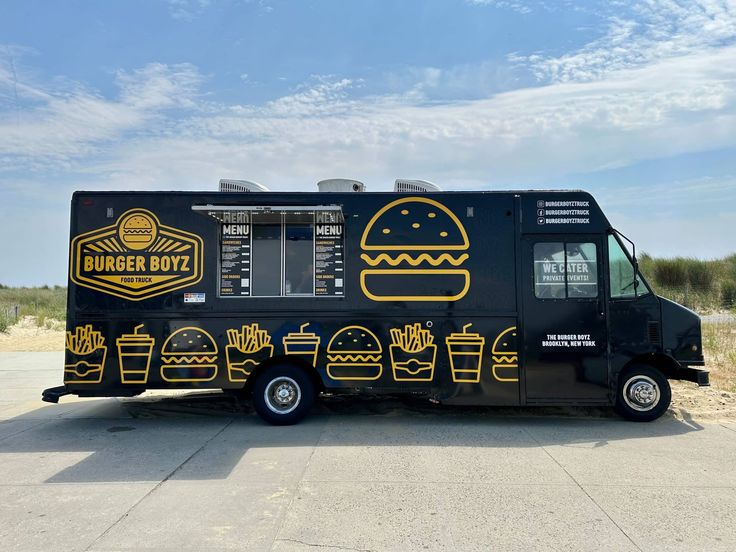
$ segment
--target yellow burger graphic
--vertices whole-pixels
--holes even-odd
[[[362,260],[368,265],[360,274],[361,288],[366,296],[375,301],[455,301],[464,297],[470,287],[470,273],[463,266],[469,257],[468,253],[469,243],[465,228],[455,214],[437,201],[422,197],[407,197],[391,202],[378,211],[369,222],[361,238]]]
[[[492,365],[492,371],[495,379],[502,382],[518,382],[518,354],[516,348],[516,336],[517,338],[516,326],[508,328],[501,332],[495,340],[491,351],[493,364]]]
[[[162,364],[161,369],[162,379],[169,382],[203,382],[213,380],[217,374],[217,358],[218,348],[213,338],[204,330],[194,327],[184,327],[171,334],[164,343],[161,353]]]
[[[157,228],[155,222],[146,212],[135,210],[125,216],[118,224],[118,236],[127,249],[138,250],[146,249],[153,243],[157,235]]]
[[[328,376],[334,380],[376,380],[381,376],[383,369],[381,362],[382,347],[376,336],[369,329],[356,325],[352,325],[344,328],[335,334],[328,344],[327,353],[328,362],[326,366]]]

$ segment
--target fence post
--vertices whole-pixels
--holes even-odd
[[[19,305],[15,304],[13,308],[14,310],[14,318],[17,322],[18,318],[19,310]]]

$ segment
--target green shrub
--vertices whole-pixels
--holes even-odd
[[[702,261],[694,259],[686,259],[685,263],[687,267],[687,279],[690,286],[695,289],[701,291],[709,291],[713,288],[718,272],[717,262],[707,261]]]
[[[15,322],[14,307],[18,305],[18,318],[25,316],[35,316],[39,325],[44,325],[47,319],[64,320],[66,315],[66,288],[60,287],[48,288],[11,288],[5,287],[0,289],[0,315],[5,322],[0,322],[6,328]]]
[[[721,288],[721,303],[723,307],[730,308],[736,308],[736,280],[727,280],[722,283]]]
[[[688,281],[688,268],[685,259],[679,258],[673,259],[657,259],[654,263],[652,276],[657,285],[668,288],[684,288]]]

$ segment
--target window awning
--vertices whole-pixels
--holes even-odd
[[[323,223],[344,224],[344,219],[341,207],[337,205],[290,205],[286,206],[272,205],[192,205],[192,210],[212,217],[223,223],[255,223],[270,224],[283,222],[290,223]]]

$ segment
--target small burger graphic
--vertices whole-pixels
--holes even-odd
[[[142,210],[134,210],[125,215],[118,223],[118,237],[126,248],[134,250],[142,250],[147,248],[153,244],[157,234],[157,226],[156,222],[151,214]]]
[[[469,242],[465,228],[455,214],[439,202],[425,197],[405,197],[389,203],[376,213],[365,228],[361,241],[361,259],[368,265],[360,274],[361,287],[365,295],[375,301],[457,301],[466,295],[470,285],[470,275],[468,269],[462,268],[468,257]]]
[[[501,382],[518,382],[518,357],[516,341],[517,335],[516,327],[510,327],[500,333],[495,340],[491,351],[492,357],[492,372],[495,379]]]
[[[381,377],[383,369],[381,362],[382,347],[376,336],[366,328],[355,324],[342,329],[333,336],[327,347],[327,358],[328,362],[326,366],[328,376],[334,380],[375,380]]]
[[[161,370],[162,379],[168,382],[204,382],[213,380],[216,376],[218,368],[216,364],[218,349],[214,339],[205,331],[196,327],[183,327],[170,335],[164,343],[161,352],[162,365]]]

